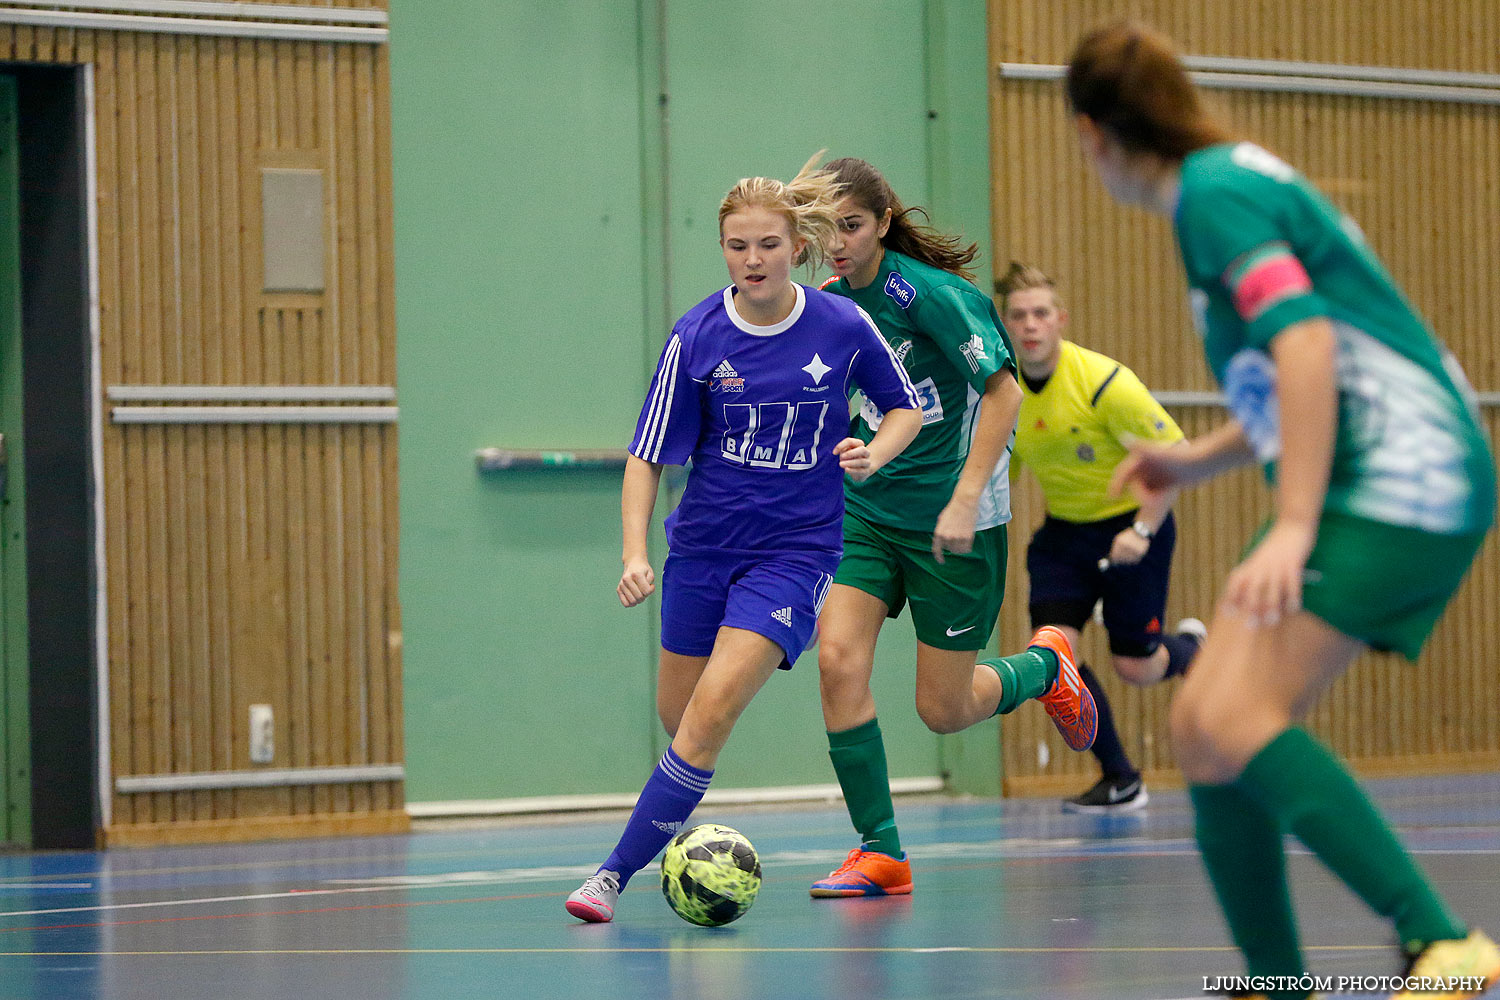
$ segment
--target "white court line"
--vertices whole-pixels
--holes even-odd
[[[0,891],[35,890],[77,890],[93,888],[93,883],[86,882],[78,883],[57,883],[48,882],[44,883],[0,883]]]
[[[284,891],[280,892],[162,900],[14,911],[0,911],[0,918],[78,913],[101,913],[140,909],[162,908],[264,900],[451,887],[459,885],[476,886],[579,879],[593,874],[596,865],[582,865],[503,870],[484,872],[455,872],[421,876],[396,876],[359,880],[356,885],[339,884],[348,880],[328,880],[324,884],[339,885],[335,888]],[[835,860],[844,854],[833,852],[806,852]]]
[[[407,875],[354,880],[323,880],[321,884],[336,888],[292,890],[279,892],[160,900],[0,912],[0,918],[107,912],[378,892],[571,880],[592,875],[595,865],[582,865],[439,873],[421,876]],[[1033,838],[1011,838],[986,841],[936,843],[912,847],[924,858],[989,857],[998,861],[1050,857],[1045,853],[1004,854],[1009,851],[1084,847],[1104,843],[1148,848],[1158,844],[1191,844],[1191,841],[1154,841],[1144,838],[1103,842],[1079,838],[1048,840]],[[762,856],[763,867],[820,864],[840,861],[846,852],[834,850],[783,851]],[[1484,849],[1413,851],[1417,854],[1498,854],[1500,850]],[[1147,856],[1196,855],[1196,847],[1142,851]],[[1084,853],[1103,858],[1140,856],[1128,852]],[[1290,849],[1288,853],[1304,854],[1309,852]]]
[[[160,908],[287,898],[301,898],[317,896],[394,891],[422,886],[386,885],[348,887],[336,889],[295,890],[283,892],[196,898],[62,908],[55,908],[0,912],[0,917],[34,916],[75,913],[100,913],[135,909]],[[579,869],[580,873],[591,874],[594,866],[587,866]]]
[[[337,886],[332,888],[96,905],[0,912],[0,918],[107,912],[332,895],[453,887],[457,885],[476,886],[579,879],[592,874],[596,865],[556,866],[488,871],[439,873],[425,876],[406,875],[354,880],[324,880],[321,884]],[[984,842],[933,844],[923,848],[924,856],[994,856],[1001,846],[1039,845],[1047,842],[1030,840],[998,840]],[[845,857],[846,851],[786,851],[762,857],[763,866],[794,864],[831,864]]]

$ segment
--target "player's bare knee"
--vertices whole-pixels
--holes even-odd
[[[738,715],[715,707],[711,704],[703,705],[695,702],[692,711],[684,715],[679,732],[674,735],[674,741],[682,743],[684,748],[698,755],[706,753],[716,756],[727,742]]]
[[[683,710],[686,707],[665,688],[658,687],[656,698],[656,708],[659,720],[668,733],[675,735],[675,731],[680,723]]]
[[[823,704],[828,705],[845,705],[863,698],[869,691],[869,671],[857,669],[820,670],[819,685]]]
[[[675,737],[681,724],[682,712],[680,707],[674,710],[669,710],[666,706],[658,705],[658,718],[669,737]]]
[[[945,735],[960,732],[964,727],[963,723],[952,713],[942,709],[936,709],[924,711],[919,707],[918,712],[919,716],[928,729],[936,734]]]
[[[818,655],[818,663],[820,676],[857,674],[868,669],[872,654],[867,648],[867,643],[850,640],[834,632],[824,632],[819,636]]]
[[[966,722],[962,717],[960,710],[947,699],[932,695],[924,694],[920,689],[917,693],[916,706],[919,717],[929,730],[938,734],[949,734],[958,732],[965,728]]]
[[[1215,752],[1214,729],[1207,706],[1202,699],[1193,697],[1189,692],[1183,691],[1174,699],[1169,712],[1169,732],[1174,752],[1186,775],[1196,761],[1204,760]]]
[[[1133,686],[1150,686],[1161,680],[1165,670],[1165,664],[1157,664],[1155,656],[1140,657],[1116,655],[1113,659],[1113,666],[1121,678]]]
[[[1239,751],[1246,707],[1235,700],[1220,696],[1196,694],[1185,689],[1173,703],[1169,717],[1169,727],[1173,751],[1188,782],[1214,784],[1232,781],[1242,768],[1244,761]]]
[[[824,704],[842,704],[861,695],[868,689],[873,663],[861,647],[825,638],[820,641],[818,655],[819,682]]]

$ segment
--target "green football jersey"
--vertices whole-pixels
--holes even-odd
[[[843,277],[824,285],[825,290],[851,298],[871,316],[907,372],[923,405],[923,428],[906,450],[863,483],[846,482],[846,504],[874,523],[916,530],[931,530],[950,499],[967,459],[986,378],[1003,370],[1016,371],[1012,348],[991,299],[961,277],[887,249],[875,281],[862,289],[852,289]],[[1010,520],[1008,469],[1013,434],[980,501],[975,530],[993,527]],[[867,399],[851,421],[851,435],[869,442],[883,415]]]
[[[1474,394],[1454,358],[1437,340],[1369,248],[1360,230],[1294,169],[1258,145],[1239,143],[1212,146],[1193,152],[1183,161],[1175,228],[1190,287],[1191,303],[1210,367],[1227,395],[1228,405],[1273,479],[1281,442],[1274,363],[1268,350],[1273,337],[1290,325],[1315,317],[1328,318],[1337,336],[1338,427],[1325,510],[1449,535],[1485,530],[1494,515],[1495,470],[1478,420]]]

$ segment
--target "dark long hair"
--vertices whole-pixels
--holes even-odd
[[[1178,162],[1197,149],[1234,139],[1230,131],[1208,111],[1169,39],[1142,23],[1126,19],[1091,31],[1080,40],[1069,62],[1066,77],[1066,94],[1073,111],[1087,116],[1130,152],[1147,152]]]
[[[925,209],[917,206],[905,207],[880,171],[863,159],[844,157],[831,162],[824,168],[833,172],[842,189],[843,196],[852,198],[879,219],[890,209],[891,221],[887,233],[881,240],[883,246],[973,282],[975,274],[967,267],[978,257],[978,243],[963,244],[962,238],[940,233],[929,226],[917,223],[914,218],[918,214],[925,220],[930,218]]]

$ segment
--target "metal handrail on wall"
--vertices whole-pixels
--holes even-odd
[[[6,8],[44,8],[50,10],[83,10],[156,14],[161,15],[192,15],[241,19],[362,24],[385,26],[390,18],[386,10],[369,8],[311,7],[305,5],[284,3],[244,2],[225,0],[2,0]]]
[[[1215,89],[1318,94],[1495,105],[1500,105],[1500,75],[1410,69],[1393,67],[1345,66],[1320,63],[1189,56],[1182,60],[1196,84]],[[1066,74],[1066,66],[1050,64],[999,63],[999,77],[1014,80],[1061,80]]]
[[[1191,407],[1222,406],[1226,403],[1224,394],[1217,391],[1158,391],[1151,394],[1162,406]],[[1500,392],[1479,392],[1475,394],[1478,406],[1486,408],[1500,407]]]
[[[215,0],[63,0],[43,3],[36,0],[0,0],[0,23],[40,27],[304,41],[384,44],[389,40],[388,15],[382,10],[343,8],[316,8],[291,4],[238,3]]]
[[[399,407],[392,405],[348,405],[354,404],[395,402],[395,387],[354,385],[240,386],[170,385],[118,385],[107,388],[106,399],[117,404],[109,410],[112,424],[316,424],[393,423],[399,419]],[[217,403],[246,405],[137,405],[143,403]],[[270,402],[337,405],[264,405]]]
[[[491,447],[477,450],[475,456],[478,472],[531,469],[624,469],[629,453],[623,449],[514,449]]]

